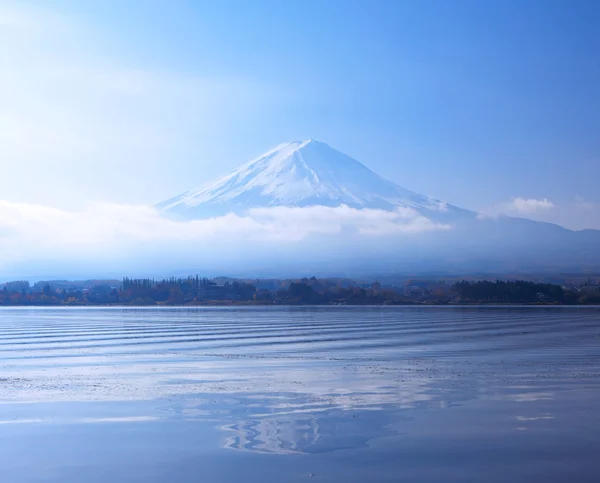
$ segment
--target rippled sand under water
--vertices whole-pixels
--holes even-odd
[[[406,481],[441,482],[600,481],[600,309],[544,307],[296,308],[103,309],[0,309],[0,482],[239,482],[379,482]]]

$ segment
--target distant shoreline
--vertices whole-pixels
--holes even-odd
[[[378,282],[360,283],[337,279],[318,279],[314,277],[297,280],[281,280],[261,281],[208,279],[197,275],[184,278],[173,278],[160,280],[123,278],[122,282],[112,281],[91,281],[86,284],[64,281],[51,281],[36,283],[33,287],[26,281],[7,282],[0,289],[0,306],[22,306],[39,307],[64,306],[87,307],[167,307],[171,306],[186,307],[354,306],[412,306],[416,307],[439,306],[558,306],[593,305],[600,304],[600,284],[596,281],[589,280],[579,287],[522,281],[460,281],[450,284],[443,281],[410,281],[400,286]]]
[[[357,303],[351,304],[287,303],[259,303],[247,301],[236,301],[227,303],[223,301],[212,302],[177,304],[64,304],[22,304],[0,305],[0,308],[82,308],[90,307],[101,308],[185,308],[208,307],[452,307],[456,308],[461,307],[543,307],[600,307],[599,303],[580,304],[569,304],[534,302],[530,303],[516,302],[475,302],[459,303],[455,302],[449,303],[383,303],[377,304]]]

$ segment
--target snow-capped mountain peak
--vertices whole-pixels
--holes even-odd
[[[251,208],[281,206],[339,206],[344,205],[358,209],[365,208],[393,210],[399,207],[409,207],[430,213],[454,211],[461,212],[465,211],[405,189],[378,175],[356,160],[317,140],[309,139],[283,143],[241,166],[224,177],[191,190],[159,204],[158,207],[170,213],[187,218],[199,218],[222,215],[230,212],[241,213]]]

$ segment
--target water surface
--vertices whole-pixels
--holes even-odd
[[[0,309],[0,482],[221,482],[256,481],[262,483],[308,481],[338,482],[461,482],[600,481],[600,450],[600,310],[593,308],[511,307],[297,308],[65,309]]]

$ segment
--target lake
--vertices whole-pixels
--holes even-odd
[[[600,474],[600,309],[547,307],[265,307],[259,308],[175,308],[171,309],[77,308],[0,308],[0,478],[2,482],[262,482],[506,482],[599,482]]]

